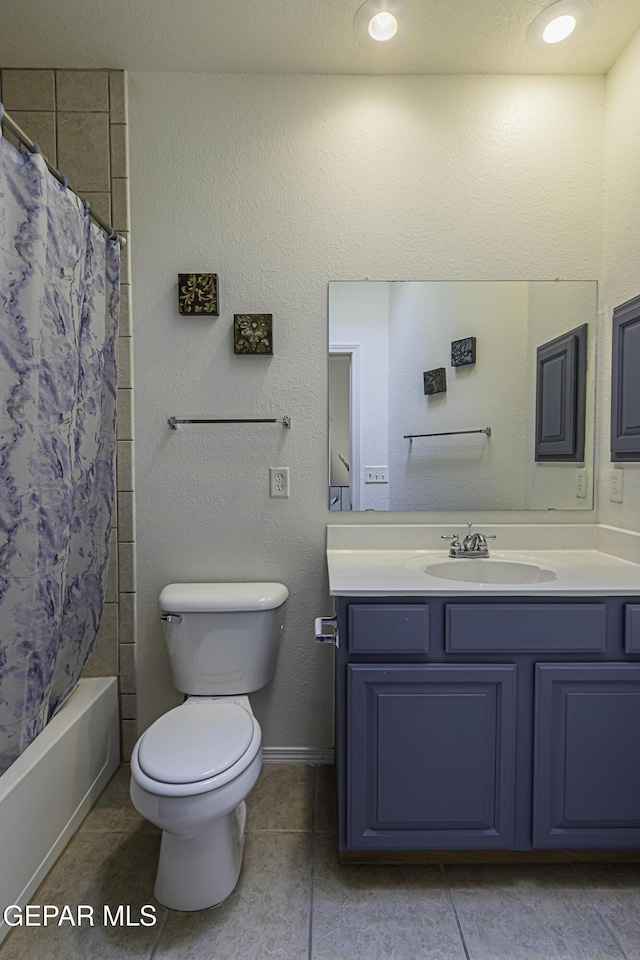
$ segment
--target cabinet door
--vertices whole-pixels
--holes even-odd
[[[533,844],[539,848],[640,849],[640,665],[620,663],[590,664],[545,664],[536,666],[536,689]]]
[[[535,460],[540,461],[582,461],[584,457],[586,394],[586,366],[587,324],[579,327],[537,348]]]
[[[640,367],[640,296],[613,309],[611,409],[611,460],[615,462],[640,461],[640,379],[637,374]]]
[[[437,665],[402,666],[356,665],[348,666],[347,817],[347,845],[350,850],[412,850],[509,848],[513,845],[515,696],[516,667],[511,665]]]

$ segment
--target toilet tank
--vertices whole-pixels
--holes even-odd
[[[288,596],[288,589],[280,583],[174,583],[163,587],[159,599],[164,634],[171,666],[174,687],[183,693],[196,696],[220,696],[248,693],[261,688],[271,680],[275,670],[284,620],[285,602]]]

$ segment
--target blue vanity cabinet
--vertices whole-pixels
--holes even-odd
[[[345,858],[392,858],[410,851],[428,860],[450,850],[452,856],[503,851],[640,850],[640,597],[430,597],[400,598],[338,598],[339,645],[336,664],[336,743],[340,852]]]

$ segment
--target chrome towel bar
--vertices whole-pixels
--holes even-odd
[[[185,424],[227,424],[232,423],[236,424],[241,423],[281,423],[284,428],[291,428],[291,418],[285,415],[282,419],[274,418],[224,419],[181,419],[174,417],[170,417],[167,422],[171,429],[176,430],[178,425]]]
[[[422,437],[430,437],[445,436],[467,434],[486,434],[487,438],[491,436],[492,428],[490,427],[474,430],[464,430],[452,431],[437,433],[413,434],[404,435],[404,439],[410,439]]]

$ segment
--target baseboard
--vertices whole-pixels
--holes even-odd
[[[263,761],[266,763],[298,763],[312,765],[329,764],[333,764],[335,759],[333,748],[290,747],[263,747]]]

